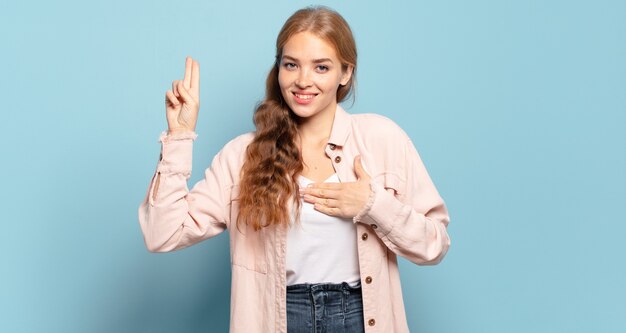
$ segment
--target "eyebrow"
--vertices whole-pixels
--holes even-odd
[[[320,59],[315,59],[314,58],[313,63],[319,63],[328,62],[333,63],[333,61],[329,58],[322,58]],[[283,55],[282,58],[285,59],[289,59],[296,62],[300,62],[299,61],[298,59],[288,55]]]

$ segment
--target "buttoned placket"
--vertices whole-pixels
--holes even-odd
[[[365,284],[362,284],[363,302],[363,314],[367,323],[366,330],[368,331],[374,328],[375,324],[375,302],[373,302],[373,285],[372,287],[373,278],[367,273],[372,271],[368,251],[368,246],[366,242],[369,237],[369,232],[363,224],[356,223],[357,234],[356,232],[360,274]],[[325,152],[332,162],[340,182],[348,182],[357,180],[351,170],[346,169],[347,162],[343,160],[343,151],[342,147],[332,143],[328,143],[326,147]]]
[[[363,315],[367,324],[364,329],[368,332],[375,328],[375,322],[376,306],[373,279],[371,275],[373,264],[371,251],[372,247],[368,229],[363,223],[356,223],[357,233],[357,243],[359,262],[359,267],[361,279],[364,283],[362,284]]]

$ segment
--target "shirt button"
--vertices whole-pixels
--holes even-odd
[[[329,144],[329,146],[331,150],[335,150],[336,149],[336,145],[334,144]]]
[[[372,282],[372,278],[371,276],[367,276],[365,280],[366,283],[369,284]]]
[[[336,163],[340,163],[341,162],[341,158],[342,157],[339,156],[335,157],[335,161]]]
[[[368,235],[367,233],[363,233],[361,238],[363,239],[361,240],[365,240],[364,241],[368,239]]]
[[[375,324],[375,319],[369,319],[368,321],[368,325],[370,326],[374,326]]]
[[[377,229],[377,226],[378,225],[374,224],[369,225],[373,228],[371,229]]]

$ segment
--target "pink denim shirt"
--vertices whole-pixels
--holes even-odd
[[[388,118],[374,114],[350,114],[337,106],[330,138],[325,150],[341,182],[357,181],[353,165],[355,156],[361,155],[364,168],[372,178],[370,185],[372,193],[366,206],[354,219],[357,229],[358,256],[362,286],[365,332],[408,332],[396,255],[400,255],[419,265],[431,265],[439,263],[445,255],[450,245],[447,227],[449,220],[447,209],[430,178],[411,140],[401,128]],[[188,191],[187,182],[191,175],[193,142],[197,135],[190,133],[167,136],[164,131],[158,139],[161,143],[161,156],[145,197],[139,208],[139,221],[147,249],[152,252],[166,252],[184,248],[214,236],[229,228],[232,275],[230,332],[286,332],[286,280],[285,259],[287,227],[268,227],[256,232],[250,227],[236,227],[240,174],[247,145],[253,140],[254,132],[244,133],[229,142],[217,153],[202,179]]]

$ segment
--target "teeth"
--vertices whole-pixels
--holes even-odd
[[[308,95],[294,94],[300,99],[310,99],[314,97],[316,95]]]

